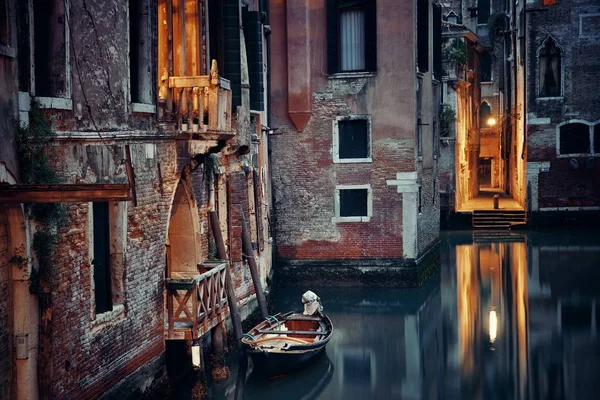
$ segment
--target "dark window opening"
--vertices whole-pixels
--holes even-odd
[[[418,70],[421,72],[425,72],[429,71],[429,4],[430,4],[429,0],[418,0],[417,9],[417,58]]]
[[[560,143],[559,148],[560,154],[569,154],[590,153],[590,143],[589,126],[581,123],[570,123],[560,127]]]
[[[368,189],[339,189],[340,217],[364,217],[368,216]]]
[[[94,275],[95,293],[96,313],[98,314],[113,310],[112,309],[111,278],[110,269],[110,244],[109,221],[109,206],[107,202],[93,203],[93,245],[94,257],[93,261]]]
[[[546,97],[561,96],[561,51],[550,37],[543,49],[540,50],[539,57],[539,97]]]
[[[338,122],[339,159],[362,159],[370,157],[369,145],[368,120],[342,120]]]
[[[7,0],[0,0],[0,45],[10,46],[10,25],[8,8],[8,4]]]
[[[490,16],[490,0],[478,0],[478,6],[477,10],[478,24],[487,24]]]
[[[590,329],[592,322],[592,309],[591,304],[563,304],[561,308],[561,324],[563,328],[570,329]]]
[[[250,90],[250,109],[257,111],[264,111],[263,57],[263,41],[261,17],[260,12],[256,11],[248,11],[248,7],[244,7],[242,12],[248,67]]]
[[[419,186],[418,191],[418,212],[419,214],[422,213],[422,190],[421,186]]]
[[[31,76],[30,65],[30,59],[31,55],[30,50],[30,26],[29,22],[30,16],[28,2],[20,1],[16,3],[17,11],[17,36],[18,58],[18,81],[19,91],[28,92],[30,91]]]
[[[61,97],[65,94],[66,82],[65,23],[64,1],[60,0],[33,0],[34,16],[34,46],[35,96]]]
[[[140,53],[139,49],[140,41],[140,25],[139,23],[141,18],[138,0],[129,0],[129,14],[130,50],[129,58],[130,76],[130,86],[131,102],[140,102],[138,65],[140,61]]]
[[[491,108],[487,102],[483,102],[480,107],[479,114],[479,122],[480,128],[487,128],[489,127],[487,123],[488,119],[490,118],[491,112]]]
[[[376,0],[327,0],[327,30],[328,52],[328,72],[331,74],[339,72],[368,71],[376,71]]]
[[[492,61],[490,53],[487,51],[485,51],[480,54],[479,61],[481,76],[481,82],[490,82],[492,79]]]
[[[598,124],[594,126],[594,142],[593,140],[594,146],[594,151],[596,154],[600,154],[600,124]]]

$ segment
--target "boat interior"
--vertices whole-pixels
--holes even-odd
[[[285,316],[279,314],[268,318],[245,335],[242,341],[254,347],[280,349],[284,349],[294,345],[311,344],[320,341],[327,335],[326,324],[318,317],[308,316],[297,313]]]

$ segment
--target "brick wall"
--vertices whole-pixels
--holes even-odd
[[[597,2],[592,0],[564,0],[553,6],[541,7],[541,0],[528,5],[528,8],[545,11],[528,12],[527,52],[528,128],[528,161],[536,163],[535,170],[527,171],[530,176],[530,193],[536,196],[539,208],[554,207],[600,207],[600,193],[598,188],[600,181],[600,149],[595,150],[595,156],[591,154],[575,157],[581,166],[576,171],[569,166],[569,158],[557,158],[557,124],[571,120],[580,120],[592,123],[600,119],[600,113],[597,103],[600,84],[600,27],[589,25],[586,29],[595,29],[595,37],[580,37],[580,16],[600,12],[600,8]],[[539,64],[537,56],[538,50],[550,35],[561,48],[562,80],[562,96],[551,99],[542,99],[538,97],[539,87]],[[549,162],[548,168],[540,172],[536,162]],[[588,158],[596,159],[591,168],[585,168],[584,164]],[[537,190],[531,187],[537,181]]]
[[[10,397],[12,363],[11,356],[12,334],[11,327],[12,323],[10,291],[10,266],[8,263],[8,247],[10,242],[8,235],[7,216],[4,207],[0,205],[0,398],[6,399]]]

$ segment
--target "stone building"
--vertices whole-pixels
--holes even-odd
[[[416,285],[425,256],[435,249],[439,235],[439,206],[436,137],[439,125],[437,119],[439,83],[435,76],[441,68],[440,9],[428,0],[398,6],[396,1],[290,1],[274,0],[270,2],[271,20],[271,79],[272,127],[277,129],[271,140],[274,207],[276,218],[274,225],[278,262],[277,276],[297,280],[302,277],[332,284],[349,284]]]
[[[600,6],[597,1],[557,1],[536,0],[527,3],[526,25],[527,29],[527,145],[528,149],[527,180],[528,206],[535,220],[548,220],[552,216],[563,218],[577,215],[588,221],[592,217],[598,218],[600,207],[600,167],[598,160],[600,153],[600,109],[598,105],[600,86],[599,80],[600,62]]]
[[[217,210],[227,247],[236,297],[247,313],[256,292],[242,256],[242,219],[247,221],[263,286],[270,271],[268,152],[266,134],[266,52],[264,26],[267,22],[263,3],[234,0],[214,1],[119,0],[109,3],[93,0],[7,1],[0,2],[0,87],[0,301],[0,398],[96,398],[106,393],[125,395],[131,388],[144,386],[163,371],[166,345],[166,279],[199,273],[199,263],[215,257],[215,246],[207,212]]]
[[[446,157],[441,160],[444,166],[441,173],[446,185],[442,186],[444,202],[443,221],[459,212],[472,217],[473,226],[477,226],[477,213],[494,210],[493,195],[500,196],[499,209],[504,210],[495,215],[482,216],[486,219],[485,227],[493,224],[509,226],[526,222],[526,199],[525,170],[527,147],[525,143],[524,56],[524,14],[522,4],[508,1],[475,0],[463,1],[452,1],[442,2],[442,11],[445,22],[444,37],[451,39],[463,32],[463,42],[476,48],[474,55],[475,61],[467,60],[466,77],[476,77],[467,88],[477,94],[467,101],[472,128],[463,147],[456,136],[456,142],[442,138],[442,147],[448,141]],[[442,97],[449,107],[461,111],[453,105],[456,89],[445,84]],[[461,116],[457,114],[455,124],[457,128],[462,125]],[[451,152],[453,143],[455,147],[454,161]],[[444,54],[453,49],[446,47]],[[445,80],[454,81],[449,75]]]

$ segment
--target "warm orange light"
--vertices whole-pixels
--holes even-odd
[[[492,117],[490,117],[489,119],[488,117],[487,124],[489,126],[495,126],[497,122],[496,118]]]

